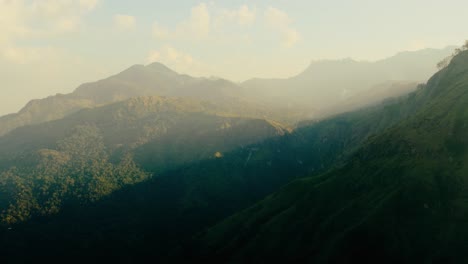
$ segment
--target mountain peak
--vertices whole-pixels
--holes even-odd
[[[165,65],[159,62],[154,62],[152,63],[147,65],[146,68],[152,69],[162,73],[170,73],[172,74],[177,73]]]

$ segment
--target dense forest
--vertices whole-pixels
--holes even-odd
[[[0,175],[0,189],[2,196],[1,208],[4,208],[1,215],[1,221],[6,224],[12,224],[26,221],[35,216],[44,216],[58,213],[64,203],[86,204],[97,201],[103,197],[124,186],[137,183],[149,178],[150,174],[139,169],[135,164],[130,153],[124,155],[119,163],[115,164],[109,162],[109,156],[106,151],[101,133],[97,127],[89,125],[90,126],[77,126],[70,135],[57,143],[57,149],[40,149],[34,157],[36,165],[32,166],[12,167]]]

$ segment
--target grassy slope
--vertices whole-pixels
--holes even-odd
[[[451,65],[434,76],[425,88],[416,93],[417,101],[422,102],[422,109],[415,115],[367,142],[344,166],[321,176],[295,181],[251,208],[237,214],[210,229],[202,238],[204,244],[200,252],[217,256],[220,260],[266,262],[270,260],[350,263],[368,261],[393,263],[468,262],[464,249],[468,246],[468,203],[467,188],[468,156],[466,151],[468,127],[468,53],[464,52],[453,60]]]

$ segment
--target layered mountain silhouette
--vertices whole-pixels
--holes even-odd
[[[380,86],[386,82],[396,82],[389,86],[396,86],[402,82],[414,82],[418,83],[425,82],[436,70],[436,63],[449,56],[453,51],[455,47],[449,47],[440,50],[434,49],[427,49],[416,51],[399,53],[392,57],[374,62],[358,61],[352,59],[313,61],[308,68],[296,76],[286,79],[252,79],[240,84],[253,95],[264,95],[263,101],[276,105],[299,106],[317,109],[316,115],[328,115],[328,109],[332,106],[336,106],[346,102],[349,98],[363,94],[376,86]],[[387,97],[398,96],[412,91],[416,88],[402,84],[403,89],[389,90],[381,96],[377,102]]]
[[[350,263],[364,262],[443,263],[466,261],[467,210],[466,195],[466,134],[468,74],[468,51],[462,52],[424,84],[419,84],[445,51],[426,50],[406,53],[375,63],[348,61],[318,63],[299,76],[286,80],[270,81],[271,93],[265,93],[265,80],[256,80],[262,85],[237,84],[221,79],[195,78],[177,73],[158,63],[145,66],[135,66],[107,79],[83,85],[70,94],[32,101],[20,113],[3,117],[0,122],[4,135],[0,137],[0,246],[5,250],[0,259],[7,261],[30,262],[45,256],[52,260],[76,256],[74,260],[89,260],[100,256],[115,257],[128,262],[141,261],[149,256],[155,261],[169,263],[191,261],[242,263],[247,262],[289,262]],[[292,128],[288,125],[308,115],[323,117],[298,123]],[[278,94],[283,98],[282,106],[270,107]],[[322,87],[316,98],[308,95],[317,87]],[[339,97],[344,86],[348,91],[344,97]],[[331,79],[331,69],[335,69],[336,77]]]
[[[91,108],[142,96],[158,96],[181,97],[208,100],[219,103],[240,105],[246,103],[240,102],[238,88],[234,83],[220,79],[193,78],[187,75],[181,75],[158,63],[154,63],[146,66],[136,65],[118,74],[96,82],[83,84],[70,94],[52,96],[44,99],[31,101],[18,113],[5,116],[0,118],[0,136],[18,127],[45,122],[59,119],[85,108]]]
[[[136,260],[141,256],[152,255],[155,259],[171,261],[174,256],[184,256],[176,249],[181,245],[185,245],[197,232],[250,205],[294,179],[326,171],[343,162],[368,137],[398,122],[414,112],[414,107],[402,107],[406,99],[401,99],[379,106],[316,123],[305,123],[293,133],[283,133],[276,127],[268,126],[264,133],[257,132],[263,121],[248,122],[250,128],[241,125],[242,133],[236,131],[237,137],[220,137],[225,144],[216,143],[217,139],[203,140],[195,135],[193,141],[188,134],[183,134],[186,138],[171,139],[169,134],[134,149],[135,163],[141,168],[154,174],[153,178],[133,186],[128,186],[95,203],[78,206],[65,205],[58,214],[44,217],[35,217],[33,221],[14,225],[14,232],[3,233],[8,241],[18,241],[23,247],[8,247],[15,256],[18,250],[30,249],[30,256],[47,255],[53,248],[55,256],[74,254],[89,257],[102,254],[127,256],[130,260]],[[185,164],[181,167],[165,171],[161,166],[173,163],[192,153],[194,149],[201,153],[215,154],[214,150],[225,149],[233,139],[241,139],[249,133],[249,140],[256,135],[265,135],[266,142],[257,137],[258,143],[237,147],[207,159]],[[128,242],[129,236],[146,237]],[[81,226],[71,229],[66,226]],[[249,141],[239,140],[241,144]]]
[[[3,231],[8,241],[17,241],[32,253],[40,255],[53,249],[64,255],[78,253],[87,257],[102,254],[128,256],[132,261],[149,254],[162,261],[181,261],[185,258],[213,261],[316,261],[358,259],[340,251],[349,237],[345,235],[356,226],[361,227],[376,212],[387,212],[387,199],[407,199],[413,189],[407,190],[402,187],[411,186],[423,201],[432,189],[421,192],[415,186],[419,174],[413,170],[409,183],[405,182],[405,163],[411,169],[421,170],[420,161],[413,158],[425,154],[425,149],[413,150],[410,140],[392,136],[397,131],[426,140],[425,131],[413,132],[414,126],[413,120],[426,120],[425,113],[439,114],[431,106],[445,101],[444,97],[435,91],[451,91],[454,84],[463,83],[463,60],[465,53],[454,60],[451,66],[439,73],[414,93],[400,99],[389,100],[380,105],[319,122],[304,123],[293,133],[231,150],[207,160],[186,164],[182,167],[160,173],[157,177],[122,189],[90,206],[65,206],[59,214],[36,219],[32,222],[16,225],[13,232]],[[152,158],[170,152],[154,141],[135,149],[136,164],[148,171],[158,171]],[[245,211],[236,212],[253,204],[264,196],[276,191],[292,180],[297,180]],[[370,256],[376,258],[387,256],[376,248]],[[375,242],[358,237],[367,249]],[[429,200],[421,204],[423,211],[434,206]],[[411,201],[402,200],[401,206],[416,204]],[[448,154],[441,152],[437,159],[442,160]],[[401,254],[396,248],[395,255],[399,261]],[[379,239],[386,243],[385,232]],[[361,243],[350,239],[350,245]],[[211,226],[206,233],[196,234]],[[223,221],[230,213],[235,215]],[[410,246],[419,241],[410,240]],[[80,224],[79,228],[66,228]],[[357,248],[349,251],[358,254]],[[18,249],[10,246],[13,253]],[[371,230],[376,234],[380,234],[378,230]],[[169,140],[171,146],[176,143]],[[276,128],[269,131],[280,131]]]
[[[267,118],[293,124],[303,119],[322,117],[336,112],[330,111],[331,108],[343,103],[352,106],[345,110],[353,110],[363,106],[360,101],[352,98],[390,81],[396,81],[388,86],[397,89],[385,89],[365,104],[377,103],[386,98],[398,96],[414,90],[415,86],[408,86],[406,82],[425,82],[435,71],[435,65],[453,51],[452,46],[442,50],[429,49],[413,52],[405,52],[381,61],[373,62],[358,62],[350,59],[342,60],[313,62],[303,73],[288,79],[254,79],[238,84],[223,79],[197,78],[178,73],[157,62],[146,66],[135,65],[111,77],[98,81],[81,85],[74,92],[64,95],[60,94],[43,99],[31,101],[17,113],[0,117],[0,135],[3,135],[18,127],[59,119],[85,108],[90,108],[141,96],[158,96],[185,97],[227,104],[250,104],[253,109],[253,105],[263,113],[268,112]],[[255,111],[249,113],[251,117],[264,118]]]

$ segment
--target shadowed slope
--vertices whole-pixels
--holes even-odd
[[[468,261],[465,252],[468,233],[468,201],[466,193],[468,186],[467,169],[468,163],[467,140],[465,136],[468,132],[468,52],[463,52],[452,60],[451,64],[431,78],[426,87],[415,94],[422,106],[416,114],[383,133],[369,140],[343,167],[317,177],[308,178],[294,182],[249,209],[239,213],[212,228],[202,236],[203,248],[200,252],[205,256],[217,256],[218,260],[238,262],[244,261],[265,263],[270,260],[324,263],[361,263],[366,261],[392,263],[448,263],[460,263]]]

